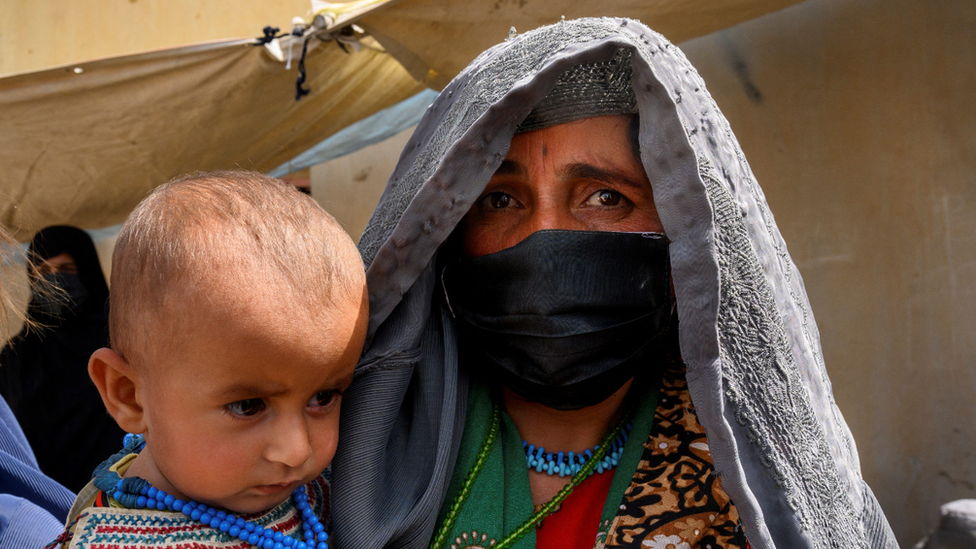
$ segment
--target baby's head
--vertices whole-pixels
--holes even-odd
[[[333,218],[299,190],[264,175],[246,172],[218,172],[185,176],[161,186],[136,207],[123,226],[114,251],[111,281],[110,324],[112,348],[95,351],[88,368],[111,414],[125,431],[145,434],[146,445],[125,476],[140,476],[173,495],[241,513],[265,510],[288,498],[293,489],[315,478],[329,464],[336,448],[341,393],[349,384],[364,341],[368,305],[362,260],[351,240]]]

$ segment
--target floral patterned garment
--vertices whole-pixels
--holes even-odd
[[[703,427],[699,423],[687,386],[684,364],[675,361],[664,373],[653,425],[632,482],[625,492],[620,510],[598,537],[597,548],[686,549],[705,549],[748,548],[735,507],[722,488],[719,478],[715,474]]]

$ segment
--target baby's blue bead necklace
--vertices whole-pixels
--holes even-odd
[[[311,506],[304,486],[294,490],[292,497],[297,508],[301,514],[304,534],[304,539],[295,539],[280,532],[261,526],[237,516],[191,500],[187,501],[176,498],[162,490],[152,487],[149,482],[137,477],[127,477],[118,481],[113,498],[125,507],[143,509],[155,509],[179,512],[194,520],[226,533],[258,548],[269,549],[328,549],[328,536]]]
[[[275,530],[261,526],[230,513],[190,500],[183,500],[154,487],[147,480],[137,477],[122,478],[107,468],[117,459],[118,454],[96,469],[96,485],[105,485],[105,481],[116,480],[111,496],[121,505],[128,508],[168,510],[181,513],[194,520],[218,530],[260,549],[328,549],[328,536],[311,506],[304,486],[295,489],[291,495],[302,519],[303,539],[296,539]],[[140,450],[142,445],[141,437],[137,439],[127,436],[122,454]]]

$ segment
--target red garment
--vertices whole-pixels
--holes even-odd
[[[536,549],[590,549],[594,547],[599,529],[601,516],[613,477],[612,471],[601,474],[594,474],[582,482],[562,503],[558,511],[546,518],[536,532]]]

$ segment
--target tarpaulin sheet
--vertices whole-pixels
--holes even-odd
[[[424,90],[416,95],[359,121],[339,131],[286,163],[271,171],[269,175],[278,177],[347,155],[371,145],[385,140],[418,123],[426,110],[438,94],[432,90]]]
[[[423,88],[388,54],[369,48],[347,54],[333,43],[323,43],[309,51],[306,61],[310,94],[295,102],[296,62],[290,70],[250,40],[216,42],[113,58],[0,79],[0,219],[22,241],[44,225],[63,222],[91,229],[118,224],[149,190],[177,175],[200,170],[242,168],[268,172],[344,127],[420,92]]]
[[[707,34],[794,4],[799,0],[606,0],[595,4],[562,0],[496,0],[482,3],[465,0],[368,0],[330,6],[337,18],[356,19],[386,50],[366,49],[349,55],[330,42],[310,50],[306,62],[311,94],[294,102],[296,67],[288,69],[251,40],[225,41],[124,56],[0,78],[0,221],[24,241],[40,227],[61,222],[94,229],[118,224],[148,191],[176,175],[199,170],[241,168],[268,171],[279,168],[345,127],[431,87],[438,90],[480,52],[506,38],[511,26],[523,31],[566,18],[585,16],[622,16],[638,18],[676,42]]]
[[[522,32],[567,18],[611,16],[635,18],[640,20],[675,43],[705,35],[795,4],[801,0],[602,0],[598,2],[582,2],[575,0],[402,0],[367,15],[357,23],[373,36],[416,77],[425,81],[431,88],[440,89],[481,52],[503,40],[513,27]]]

